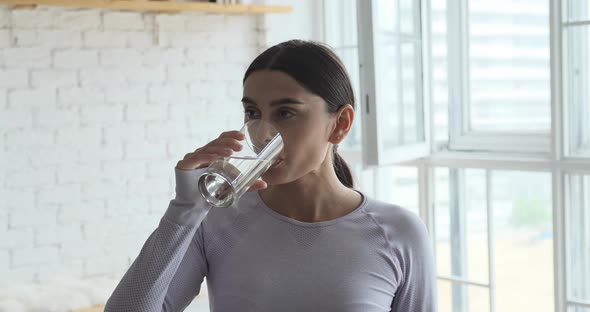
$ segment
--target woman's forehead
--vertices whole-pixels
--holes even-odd
[[[298,92],[307,91],[299,82],[292,77],[286,73],[279,71],[263,70],[252,72],[244,82],[244,90],[253,91],[263,90],[270,89],[276,89],[278,88],[284,91]]]
[[[309,91],[292,77],[285,73],[280,71],[261,70],[251,73],[244,83],[243,94],[243,98],[255,103],[264,102],[268,103],[280,101],[293,100],[292,102],[300,102],[305,103],[323,101],[320,97],[314,94]]]

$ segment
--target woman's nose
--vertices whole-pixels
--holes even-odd
[[[268,144],[278,133],[278,131],[276,129],[268,127],[267,126],[264,130],[263,139],[265,144]]]
[[[269,142],[275,137],[278,132],[275,125],[270,117],[266,117],[268,118],[261,118],[260,120],[262,121],[259,126],[259,129],[260,137],[265,144]]]
[[[274,125],[270,122],[262,119],[257,119],[259,120],[254,120],[250,122],[248,127],[251,134],[252,143],[259,149],[263,148],[265,146],[275,137],[278,132]]]

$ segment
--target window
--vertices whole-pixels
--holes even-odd
[[[362,119],[358,113],[361,109],[363,101],[359,96],[360,89],[360,85],[357,25],[357,15],[356,0],[325,0],[323,4],[323,10],[330,13],[325,15],[324,26],[324,40],[337,54],[341,58],[349,73],[353,86],[355,97],[357,115],[350,133],[339,149],[344,152],[357,152],[361,150],[362,127]]]
[[[468,106],[469,114],[468,118],[469,130],[497,132],[505,131],[516,132],[535,132],[548,133],[550,129],[550,96],[549,31],[549,2],[541,0],[504,0],[491,2],[484,0],[470,0],[468,4],[469,93]]]
[[[323,30],[325,43],[331,46],[342,60],[350,75],[356,97],[357,106],[356,111],[357,115],[351,132],[338,150],[349,163],[353,172],[357,185],[370,196],[376,199],[397,204],[418,214],[417,173],[416,167],[384,166],[376,168],[368,168],[363,165],[361,153],[362,141],[362,122],[364,97],[360,96],[359,50],[357,26],[357,7],[356,0],[324,0],[323,4],[324,16]],[[414,26],[406,22],[403,27],[409,29]],[[408,10],[407,6],[403,9]]]
[[[564,66],[565,67],[564,80],[566,83],[565,91],[568,108],[569,118],[569,142],[568,151],[571,156],[590,156],[590,52],[590,2],[581,0],[566,1],[565,15],[563,24],[564,30],[564,55],[566,59]]]
[[[552,311],[554,306],[553,283],[553,249],[551,179],[548,173],[470,169],[449,169],[437,168],[436,172],[435,229],[437,264],[439,279],[439,311]]]
[[[428,108],[424,99],[424,86],[422,24],[422,1],[408,0],[392,1],[388,0],[358,1],[359,31],[360,45],[359,49],[360,65],[361,96],[364,100],[363,111],[364,134],[363,139],[363,159],[367,165],[385,165],[426,155],[429,151],[429,130],[426,118]]]
[[[449,138],[449,109],[448,102],[449,98],[448,83],[448,70],[447,23],[447,7],[446,0],[434,0],[431,4],[431,49],[430,54],[431,58],[432,78],[432,120],[434,132],[433,139],[438,142],[446,143]]]
[[[567,239],[567,272],[569,283],[567,286],[568,291],[569,311],[579,312],[588,310],[590,301],[590,175],[573,174],[567,176],[567,214],[566,212],[567,231],[566,235]]]
[[[357,111],[362,116],[363,128],[355,143],[362,156],[345,156],[354,169],[360,189],[370,195],[415,211],[423,218],[432,235],[437,263],[440,311],[551,311],[590,312],[590,4],[589,0],[366,0],[360,0],[355,2],[358,26],[356,46],[359,62],[348,60],[347,66],[361,66],[357,96],[362,104]],[[351,20],[352,10],[331,8],[325,15],[338,11],[339,22],[332,21],[332,28],[341,28]],[[339,6],[351,5],[352,1],[323,0]]]
[[[484,0],[462,0],[449,2],[447,22],[450,36],[448,40],[449,70],[449,99],[453,113],[450,117],[451,131],[450,148],[457,150],[509,151],[533,153],[549,152],[550,110],[550,98],[549,0],[500,0],[491,2]]]

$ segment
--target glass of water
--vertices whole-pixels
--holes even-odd
[[[274,127],[269,123],[258,119],[247,121],[240,131],[244,133],[245,137],[242,150],[234,153],[231,157],[222,157],[211,163],[205,172],[199,177],[198,184],[199,191],[206,201],[216,207],[228,207],[244,194],[252,185],[258,179],[264,174],[277,158],[283,147],[282,137]]]

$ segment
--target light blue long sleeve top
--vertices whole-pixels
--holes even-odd
[[[274,312],[279,311],[398,312],[436,312],[436,287],[432,245],[423,222],[413,213],[400,207],[363,196],[362,204],[354,211],[342,217],[325,222],[307,223],[288,218],[267,207],[257,192],[248,192],[230,208],[211,208],[198,193],[196,182],[203,169],[187,171],[176,169],[176,196],[170,203],[158,226],[145,243],[140,253],[120,282],[106,304],[105,312],[132,312],[183,311],[199,292],[202,282],[206,276],[211,312],[238,311]]]

